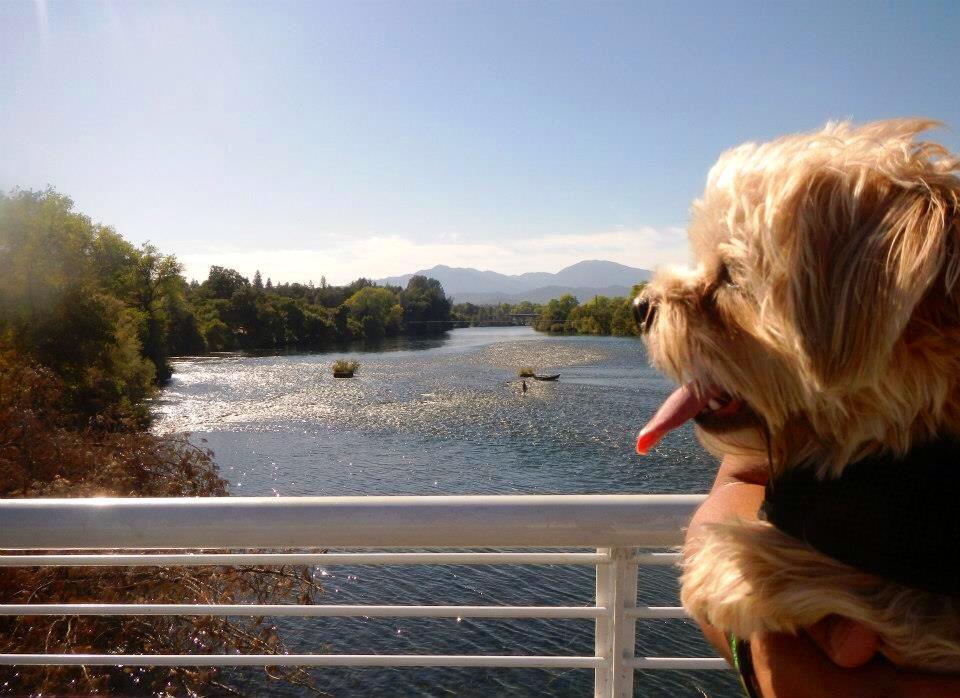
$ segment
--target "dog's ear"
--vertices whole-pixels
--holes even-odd
[[[960,181],[946,172],[917,181],[903,181],[870,167],[860,167],[854,173],[828,167],[811,174],[803,186],[796,190],[784,212],[780,243],[790,250],[785,282],[779,289],[780,300],[810,374],[822,390],[853,388],[876,379],[877,371],[888,365],[890,354],[922,300],[930,295],[953,296],[960,269]]]

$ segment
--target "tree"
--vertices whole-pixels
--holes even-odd
[[[182,267],[173,256],[161,254],[156,248],[148,243],[135,252],[133,272],[132,304],[141,315],[143,324],[140,335],[145,355],[154,363],[159,378],[166,379],[173,373],[168,361],[168,342],[169,310],[172,305],[178,304],[183,293]]]
[[[89,218],[73,211],[73,201],[51,189],[42,192],[18,191],[0,197],[0,303],[0,350],[13,349],[21,356],[50,368],[63,380],[68,398],[76,411],[88,415],[110,413],[120,418],[146,419],[147,412],[142,399],[151,393],[156,370],[144,357],[140,338],[145,316],[132,306],[126,290],[135,289],[137,252],[109,230],[93,225]],[[109,258],[98,257],[98,242],[101,233]]]
[[[332,340],[335,336],[337,331],[333,323],[326,310],[322,308],[316,309],[308,308],[304,313],[302,342],[309,346],[319,346]]]
[[[261,274],[258,268],[255,272],[253,279],[253,286],[255,290],[260,291],[264,291],[264,286]]]
[[[565,324],[569,330],[582,334],[596,334],[603,335],[610,334],[610,326],[616,302],[607,297],[598,295],[586,303],[571,309]]]
[[[575,297],[569,294],[565,294],[559,298],[550,300],[543,309],[535,324],[535,329],[542,331],[566,331],[566,325],[568,317],[573,310],[579,303]]]
[[[226,328],[218,313],[231,303],[227,298],[205,297],[185,283],[176,260],[147,245],[136,249],[114,231],[74,211],[71,199],[51,190],[0,193],[0,497],[131,496],[214,496],[226,494],[226,483],[218,474],[209,452],[176,437],[154,435],[145,429],[156,369],[166,358],[169,339],[184,340],[201,325]],[[120,603],[149,597],[161,603],[184,601],[185,592],[196,602],[312,603],[319,589],[304,570],[278,567],[259,570],[188,570],[172,568],[63,571],[24,567],[0,574],[0,603],[45,603],[86,597],[108,588]],[[198,622],[191,618],[124,619],[89,616],[70,620],[0,618],[0,632],[6,651],[28,652],[44,646],[51,652],[70,654],[101,643],[139,653],[177,654],[191,648],[221,654],[284,649],[274,628],[259,620]],[[65,691],[80,694],[193,694],[208,690],[215,675],[166,667],[132,674],[119,667],[15,667],[0,677],[5,692],[29,695]]]
[[[639,332],[633,315],[632,306],[632,298],[617,298],[618,303],[611,318],[610,329],[610,334],[617,336],[636,336]]]
[[[190,304],[182,296],[169,300],[166,312],[168,325],[167,334],[166,355],[171,356],[199,355],[207,353],[210,348],[205,335],[201,327],[200,321]]]
[[[228,351],[237,348],[237,344],[236,337],[227,324],[218,318],[213,318],[202,327],[203,335],[209,351]]]
[[[224,319],[233,332],[240,347],[258,351],[284,347],[289,345],[284,315],[278,307],[270,302],[271,297],[258,293],[253,287],[247,286],[237,290],[230,299],[223,314]]]
[[[340,338],[347,339],[351,337],[352,333],[349,322],[350,321],[351,311],[350,307],[345,303],[338,306],[334,312],[334,326],[337,333]]]
[[[611,318],[610,333],[616,336],[639,336],[639,330],[633,317],[632,302],[643,290],[646,286],[646,282],[641,282],[633,286],[629,297],[614,299],[619,302]]]
[[[521,301],[521,302],[513,306],[511,310],[513,314],[532,314],[540,312],[540,307],[529,301]]]
[[[420,275],[410,277],[406,289],[400,293],[400,303],[403,309],[403,317],[405,322],[418,321],[444,321],[450,319],[451,304],[438,280]]]
[[[552,332],[574,332],[582,334],[625,336],[636,336],[638,332],[633,316],[632,301],[645,288],[645,283],[640,283],[633,286],[630,298],[597,296],[579,306],[574,298],[568,295],[552,300],[543,308],[535,324],[535,330]]]
[[[352,295],[346,302],[351,318],[363,327],[364,318],[371,317],[375,319],[376,323],[369,326],[372,332],[379,332],[379,326],[383,327],[383,334],[390,336],[399,331],[403,313],[402,307],[398,303],[396,294],[388,289],[372,286],[364,286]],[[368,337],[373,340],[380,337]]]
[[[230,299],[239,289],[249,287],[249,281],[235,270],[217,266],[211,266],[207,279],[201,286],[202,291],[210,298]]]
[[[384,321],[379,317],[372,315],[368,315],[363,317],[360,324],[362,329],[363,338],[368,341],[378,341],[384,337],[385,333]]]
[[[303,305],[296,302],[292,299],[280,299],[271,304],[279,313],[282,321],[283,343],[288,346],[296,346],[305,343],[306,331],[306,313]]]

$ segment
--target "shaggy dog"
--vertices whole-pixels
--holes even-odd
[[[772,480],[807,466],[817,482],[840,478],[849,465],[870,457],[904,458],[898,477],[909,482],[911,450],[932,440],[960,438],[960,182],[956,175],[960,162],[940,145],[916,139],[936,122],[912,119],[877,122],[858,127],[835,122],[814,133],[788,136],[762,145],[747,144],[724,153],[709,174],[704,197],[693,205],[689,234],[696,268],[661,271],[636,300],[651,362],[682,385],[641,433],[637,451],[646,452],[664,433],[694,417],[702,443],[715,454],[754,454],[769,461]],[[926,591],[859,570],[762,521],[713,525],[688,553],[682,577],[682,603],[694,617],[744,638],[759,631],[795,632],[833,613],[848,617],[880,633],[883,653],[899,665],[960,672],[960,596]],[[960,519],[960,501],[938,519]]]

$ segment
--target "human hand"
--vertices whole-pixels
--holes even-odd
[[[897,668],[879,655],[880,639],[871,630],[846,618],[829,616],[797,636],[782,634],[763,634],[751,638],[751,653],[764,698],[960,698],[960,677],[912,672]],[[710,495],[695,515],[688,530],[688,544],[694,541],[702,526],[729,520],[731,516],[753,521],[762,500],[767,471],[766,464],[728,457],[722,462]],[[705,636],[722,656],[729,658],[729,647],[725,634],[709,625],[700,624]]]
[[[834,616],[827,618],[797,636],[782,634],[761,634],[751,638],[751,651],[756,675],[763,698],[960,698],[960,677],[912,672],[895,667],[877,654],[879,639],[872,631],[850,620]]]

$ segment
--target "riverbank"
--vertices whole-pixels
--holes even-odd
[[[544,306],[534,325],[538,331],[554,334],[572,334],[606,336],[638,336],[637,328],[632,309],[632,301],[642,290],[646,283],[637,283],[633,288],[629,297],[609,297],[597,295],[582,304],[574,296],[566,295],[552,300]]]

